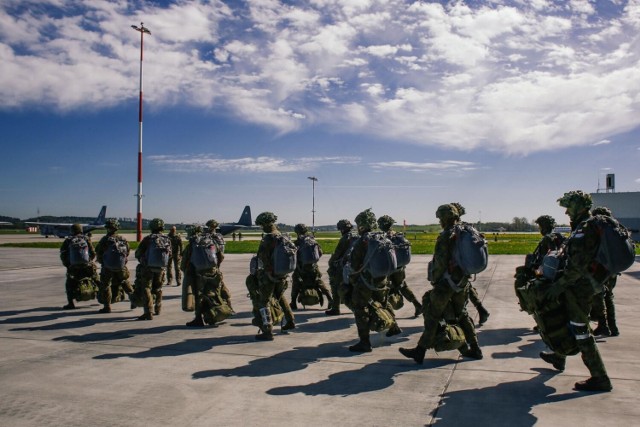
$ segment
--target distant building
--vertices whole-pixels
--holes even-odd
[[[600,192],[591,194],[593,201],[593,206],[604,206],[609,208],[616,219],[628,229],[632,232],[632,237],[636,242],[640,241],[640,192]]]

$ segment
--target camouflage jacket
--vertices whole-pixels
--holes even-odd
[[[168,234],[168,236],[171,242],[172,256],[175,258],[179,259],[182,257],[183,253],[183,241],[180,235],[176,233],[177,234]]]
[[[533,253],[533,259],[530,267],[535,270],[537,268],[541,265],[546,254],[551,251],[559,250],[562,245],[562,240],[558,237],[558,233],[552,233],[547,234],[542,237]]]
[[[461,283],[461,281],[467,278],[461,268],[456,265],[453,259],[453,251],[455,243],[455,226],[451,225],[445,229],[438,235],[435,246],[432,260],[433,268],[432,284],[436,284],[446,279],[446,273],[450,275],[452,280],[456,283]]]
[[[328,271],[329,275],[341,273],[344,262],[344,258],[351,245],[352,240],[357,237],[351,232],[347,232],[342,235],[335,249],[328,262],[329,267]]]
[[[358,240],[354,243],[350,258],[351,268],[354,273],[351,278],[352,282],[353,283],[362,278],[364,283],[369,283],[378,288],[386,285],[387,281],[387,277],[383,277],[374,279],[370,275],[364,264],[368,249],[368,240],[370,232],[366,232],[361,234]]]
[[[127,241],[124,237],[119,235],[116,233],[108,233],[102,237],[98,243],[95,248],[96,256],[97,261],[102,264],[103,262],[103,257],[105,252],[108,247],[108,242],[110,237],[114,237],[118,240],[123,241],[127,243],[127,256],[129,253],[129,245]]]
[[[260,243],[257,254],[259,260],[262,264],[264,271],[271,275],[273,274],[273,252],[277,242],[275,236],[282,234],[274,226],[270,232],[264,234]]]

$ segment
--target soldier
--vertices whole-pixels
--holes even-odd
[[[423,295],[423,302],[424,330],[416,347],[408,349],[404,348],[399,349],[400,353],[422,365],[427,349],[434,347],[440,321],[444,318],[447,308],[452,309],[458,324],[463,330],[467,344],[459,349],[460,353],[464,356],[482,360],[483,355],[479,346],[473,322],[467,313],[466,306],[469,290],[469,276],[464,274],[461,268],[453,263],[453,236],[455,232],[455,226],[459,221],[459,214],[457,208],[451,204],[446,204],[438,207],[436,215],[443,230],[437,238],[433,258],[429,265],[432,289]]]
[[[129,245],[126,239],[117,233],[120,227],[119,221],[114,218],[106,219],[105,226],[107,233],[98,243],[95,249],[98,262],[101,264],[100,279],[100,290],[104,306],[99,312],[102,313],[111,313],[111,303],[117,302],[121,289],[128,295],[130,299],[133,292],[133,288],[129,280],[130,274],[126,264],[127,264],[130,251]],[[131,308],[135,308],[134,304]]]
[[[71,233],[64,241],[60,249],[60,258],[63,264],[67,269],[65,286],[68,303],[62,307],[64,310],[75,309],[74,299],[78,299],[78,294],[80,290],[80,281],[85,278],[90,277],[94,283],[99,283],[96,266],[94,261],[96,254],[89,237],[83,234],[82,226],[78,223],[71,225],[70,229]]]
[[[153,218],[149,224],[151,234],[143,238],[135,252],[135,257],[138,259],[139,263],[136,269],[135,292],[142,297],[144,313],[137,320],[152,320],[154,314],[158,316],[161,312],[162,300],[162,288],[164,281],[165,272],[171,252],[171,245],[167,236],[162,233],[164,229],[164,221],[159,218]]]
[[[316,261],[309,264],[303,264],[304,260],[301,252],[305,243],[305,238],[308,237],[308,227],[304,224],[296,224],[294,228],[297,238],[294,243],[298,249],[296,268],[292,275],[292,284],[291,301],[290,306],[292,310],[298,310],[297,301],[298,295],[306,289],[311,288],[315,289],[327,298],[328,306],[332,307],[332,298],[329,290],[322,280],[322,276]],[[319,244],[314,240],[317,246],[318,257],[321,257],[323,253]]]
[[[478,324],[481,326],[488,320],[490,314],[483,305],[477,291],[475,287],[470,282],[469,289],[469,301],[473,304],[477,311],[479,316]],[[457,209],[460,217],[462,217],[466,212],[465,208],[459,203],[453,201],[452,205]]]
[[[176,231],[176,227],[172,226],[168,234],[171,244],[172,253],[167,270],[167,286],[170,286],[173,279],[173,274],[175,270],[176,286],[180,286],[182,282],[181,272],[180,268],[183,251],[183,244],[181,236]]]
[[[218,228],[219,224],[215,219],[210,219],[205,225],[207,226],[207,230],[205,232],[209,234],[217,246],[221,255],[219,260],[220,264],[224,259],[224,249],[226,244],[224,238],[222,234],[218,232]],[[218,273],[220,281],[221,295],[227,304],[231,307],[231,295],[230,291],[226,285],[224,281],[222,270],[218,269]]]
[[[590,195],[581,191],[570,191],[558,199],[559,204],[566,209],[566,213],[570,218],[572,231],[565,245],[567,256],[567,262],[562,276],[550,286],[547,292],[548,298],[556,300],[562,295],[569,319],[569,327],[574,336],[583,361],[592,376],[584,381],[576,382],[574,388],[580,391],[612,391],[612,385],[597,347],[596,342],[589,329],[589,317],[594,297],[594,283],[602,283],[608,279],[608,272],[597,269],[594,261],[599,245],[600,239],[590,211],[592,200]],[[558,370],[564,371],[566,356],[553,352],[543,352],[539,355],[544,361],[551,364]]]
[[[287,276],[279,276],[274,273],[274,268],[273,253],[277,242],[277,238],[280,234],[275,224],[277,220],[277,216],[270,212],[263,212],[257,216],[255,221],[256,225],[261,226],[264,233],[258,249],[257,256],[263,267],[258,270],[259,294],[258,298],[259,310],[262,317],[261,327],[261,333],[255,336],[256,340],[267,341],[273,340],[273,325],[271,321],[269,304],[270,298],[273,297],[278,300],[284,312],[286,322],[282,329],[284,331],[294,329],[295,325],[294,315],[286,298],[285,291],[288,285],[287,280]]]
[[[603,287],[603,292],[595,296],[591,317],[598,322],[598,326],[593,331],[593,335],[614,336],[619,336],[620,334],[616,323],[615,308],[613,290],[616,284],[618,273],[606,280]],[[607,207],[597,207],[592,210],[592,215],[601,215],[613,218],[612,213]]]
[[[194,225],[186,227],[188,242],[182,256],[180,268],[183,273],[182,292],[182,307],[183,311],[195,311],[195,302],[194,289],[197,277],[195,268],[190,261],[191,254],[189,253],[189,247],[202,231],[202,227],[199,225]]]
[[[349,347],[349,351],[359,353],[372,351],[370,340],[370,325],[372,302],[378,302],[391,313],[394,312],[387,302],[388,290],[388,281],[386,277],[373,278],[365,265],[369,235],[377,226],[375,215],[369,208],[357,215],[355,219],[358,230],[359,238],[354,244],[349,260],[352,272],[350,276],[351,294],[351,304],[358,332],[359,342]],[[393,324],[386,333],[388,337],[402,333],[402,331],[394,320]]]
[[[422,306],[406,282],[406,267],[404,266],[388,277],[389,281],[389,285],[391,292],[398,292],[405,298],[414,305],[415,310],[414,313],[414,317],[418,317],[422,312]],[[379,228],[391,239],[396,232],[391,229],[395,221],[393,218],[388,215],[380,216],[377,221]]]
[[[324,313],[328,316],[340,315],[340,311],[341,297],[339,293],[339,288],[343,281],[343,269],[345,262],[345,257],[353,242],[357,239],[357,235],[352,232],[352,223],[347,219],[338,220],[337,229],[341,232],[341,236],[335,249],[328,262],[328,268],[327,273],[329,277],[332,297],[331,303],[329,309]]]

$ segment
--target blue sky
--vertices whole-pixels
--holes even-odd
[[[312,183],[307,177],[318,177],[315,189],[315,225],[332,224],[370,207],[378,215],[389,214],[400,223],[436,223],[434,212],[441,203],[458,201],[467,208],[467,221],[500,221],[549,214],[566,223],[566,216],[555,200],[567,190],[594,191],[607,173],[616,173],[616,191],[640,191],[640,0],[499,1],[306,0],[186,1],[4,0],[0,6],[0,139],[5,161],[0,169],[0,214],[23,218],[45,215],[96,215],[102,203],[108,205],[107,216],[136,217],[140,35],[130,27],[142,23],[153,32],[144,41],[143,217],[161,217],[170,222],[203,222],[212,217],[222,221],[236,220],[247,203],[255,214],[270,209],[285,223],[311,222]]]

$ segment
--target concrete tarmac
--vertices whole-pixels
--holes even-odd
[[[523,262],[523,256],[491,256],[488,269],[478,276],[475,285],[491,315],[487,323],[477,329],[484,360],[462,359],[456,350],[437,354],[430,349],[423,366],[401,356],[398,347],[414,347],[423,328],[421,318],[413,318],[413,307],[407,302],[397,315],[403,334],[391,338],[372,333],[373,353],[351,354],[346,348],[358,340],[352,313],[343,307],[343,316],[325,317],[323,308],[313,307],[296,312],[297,328],[286,335],[277,330],[274,342],[255,342],[256,327],[251,326],[250,303],[244,283],[251,255],[227,255],[222,268],[237,314],[219,326],[194,329],[185,326],[193,314],[181,311],[180,287],[164,287],[163,312],[152,321],[135,321],[142,309],[130,310],[128,301],[115,304],[111,314],[99,314],[97,301],[81,302],[75,311],[60,310],[66,302],[64,290],[65,270],[58,259],[58,250],[0,248],[0,426],[317,426],[326,425],[371,426],[626,426],[637,425],[640,418],[640,330],[640,262],[621,275],[615,290],[619,337],[598,337],[598,344],[615,389],[609,393],[574,392],[572,384],[589,376],[579,356],[568,357],[565,372],[557,372],[537,356],[545,347],[533,329],[534,321],[519,309],[513,290],[513,270]],[[428,256],[414,256],[407,270],[407,282],[419,298],[427,289],[426,272]],[[327,255],[320,262],[322,272],[326,271]],[[133,273],[136,263],[132,257],[128,265]],[[477,313],[472,306],[470,312],[477,321]]]

